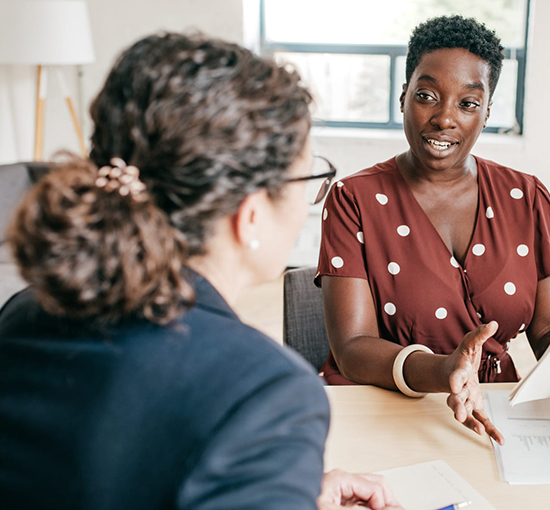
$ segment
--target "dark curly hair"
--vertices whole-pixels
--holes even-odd
[[[415,28],[409,41],[406,62],[406,83],[409,84],[411,78],[423,55],[438,49],[457,48],[463,48],[485,60],[490,65],[490,74],[489,85],[491,98],[495,90],[501,73],[504,48],[494,31],[488,29],[482,24],[472,18],[465,18],[459,15],[443,16],[430,19]]]
[[[275,200],[284,184],[287,170],[303,149],[310,126],[310,93],[302,86],[297,73],[279,66],[272,60],[261,58],[240,46],[200,35],[168,33],[142,39],[121,54],[90,110],[95,125],[89,161],[72,160],[50,174],[33,189],[16,214],[8,235],[25,279],[35,285],[44,308],[54,314],[111,321],[136,313],[158,324],[171,321],[193,302],[193,291],[180,270],[189,256],[203,253],[204,243],[217,219],[235,212],[246,196],[264,187]],[[148,200],[141,201],[96,187],[98,168],[108,164],[116,156],[139,168],[141,180],[146,184]]]

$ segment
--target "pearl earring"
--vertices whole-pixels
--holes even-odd
[[[255,251],[259,249],[260,245],[260,244],[259,240],[255,239],[253,239],[249,242],[249,246],[250,250]]]

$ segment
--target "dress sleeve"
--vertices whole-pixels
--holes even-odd
[[[318,268],[318,273],[315,278],[316,285],[321,286],[321,276],[326,275],[367,279],[364,245],[364,236],[361,221],[360,212],[353,194],[347,190],[344,182],[338,182],[332,188],[326,200],[322,217],[322,235]]]
[[[535,256],[537,268],[538,281],[550,276],[550,195],[547,189],[542,182],[535,177],[536,187],[536,191],[534,204],[535,234],[534,246],[535,248]]]
[[[177,509],[212,510],[281,510],[315,510],[323,472],[323,450],[328,431],[329,415],[328,402],[319,378],[312,374],[285,374],[263,385],[238,404],[218,429],[203,453],[199,462],[180,488],[177,499]]]

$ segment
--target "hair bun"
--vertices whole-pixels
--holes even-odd
[[[23,277],[37,289],[41,304],[49,313],[73,317],[94,318],[103,321],[112,321],[133,313],[139,314],[154,322],[165,323],[176,317],[193,299],[192,289],[181,279],[180,272],[187,249],[185,237],[171,227],[165,214],[150,201],[129,199],[120,193],[107,193],[96,185],[98,178],[98,168],[87,160],[73,159],[48,174],[30,191],[16,212],[8,233],[8,238]]]

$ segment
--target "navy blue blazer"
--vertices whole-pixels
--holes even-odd
[[[323,449],[328,430],[329,412],[328,403],[319,378],[301,358],[241,322],[221,296],[204,278],[196,277],[197,304],[170,327],[160,327],[139,319],[129,320],[100,331],[83,322],[52,317],[42,310],[31,287],[11,298],[0,313],[0,509],[117,510],[192,509],[196,510],[249,509],[314,509],[323,470]]]

